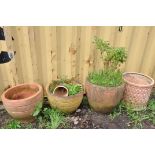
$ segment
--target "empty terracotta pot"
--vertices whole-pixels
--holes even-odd
[[[10,88],[3,93],[1,97],[2,99],[3,104],[8,113],[14,118],[16,119],[20,119],[22,121],[26,120],[30,120],[33,119],[33,113],[37,104],[43,100],[43,92],[42,88],[39,84],[33,83],[27,83],[25,84],[20,84],[16,86]]]
[[[150,77],[146,75],[140,73],[134,72],[127,72],[123,74],[123,77],[125,82],[125,86],[124,99],[128,105],[129,105],[134,109],[132,110],[139,111],[145,109],[146,109],[148,100],[149,100],[150,95],[154,84],[154,80]]]
[[[61,96],[54,94],[49,91],[49,85],[51,84],[48,84],[46,88],[47,95],[49,102],[51,106],[51,107],[56,108],[63,112],[70,113],[76,111],[76,110],[80,105],[82,101],[83,97],[83,92],[75,95],[69,96]]]
[[[124,88],[124,84],[120,85],[122,86],[114,87],[104,87],[96,85],[91,83],[87,80],[85,85],[86,89],[86,92],[90,106],[96,111],[99,112],[107,113],[112,111],[114,107],[118,104],[123,97]]]

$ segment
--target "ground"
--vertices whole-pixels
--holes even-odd
[[[155,129],[155,125],[153,125],[152,121],[148,120],[150,119],[144,119],[148,117],[147,113],[149,113],[149,111],[145,112],[145,118],[143,119],[144,114],[140,115],[136,113],[132,113],[132,115],[130,115],[125,111],[121,112],[121,114],[119,113],[118,108],[115,109],[113,113],[109,114],[98,113],[94,111],[90,108],[86,97],[84,97],[83,101],[80,107],[74,113],[65,116],[65,123],[67,123],[67,125],[59,125],[58,128],[62,128],[81,129],[127,129],[138,128],[151,129]],[[12,119],[1,105],[0,106],[0,128],[7,128],[6,126],[9,121],[12,120]],[[42,124],[40,125],[37,120],[32,123],[28,124],[22,124],[20,128],[45,128]],[[153,96],[154,92],[151,96],[152,99],[155,99],[155,95],[154,94]],[[45,101],[45,106],[48,107],[50,106],[48,104],[47,106],[47,101]],[[131,119],[132,117],[132,121]]]

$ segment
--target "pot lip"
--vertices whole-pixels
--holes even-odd
[[[120,88],[124,86],[125,85],[124,81],[121,85],[113,87],[107,87],[98,85],[91,83],[87,78],[86,83],[88,83],[96,87],[99,87],[103,89],[103,88],[107,89],[111,89]]]
[[[34,83],[27,83],[17,84],[17,85],[10,88],[3,92],[3,94],[1,96],[3,102],[5,99],[5,102],[9,101],[10,102],[15,102],[28,100],[33,98],[39,94],[42,90],[42,86],[40,84],[36,83],[32,82]],[[25,85],[34,85],[38,87],[39,89],[35,94],[29,97],[23,99],[15,100],[9,99],[5,97],[5,94],[12,89],[20,86],[24,86]]]
[[[48,95],[60,98],[64,99],[71,98],[81,95],[85,94],[84,93],[84,91],[80,93],[74,95],[66,96],[58,96],[54,94],[50,93],[49,88],[50,83],[49,82],[46,86],[46,90],[47,94]]]
[[[123,74],[123,78],[125,82],[138,87],[149,87],[154,85],[154,79],[149,76],[142,73],[136,72],[124,72]],[[147,84],[143,85],[145,84],[137,84],[129,81],[124,78],[125,74],[126,76],[127,74],[131,74],[140,75],[145,77],[150,80],[151,80],[151,83],[146,85]]]

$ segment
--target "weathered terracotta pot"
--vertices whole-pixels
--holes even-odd
[[[125,86],[124,99],[126,102],[126,104],[130,105],[133,109],[133,110],[138,111],[145,109],[146,109],[148,100],[149,100],[150,95],[154,84],[154,80],[150,77],[146,75],[140,73],[134,72],[127,72],[123,74],[123,77],[125,82]]]
[[[87,80],[85,85],[86,89],[86,92],[90,106],[96,111],[99,112],[107,113],[112,111],[114,107],[118,104],[123,97],[124,88],[124,84],[120,85],[122,86],[114,87],[104,87],[96,85],[91,83]]]
[[[16,86],[10,88],[3,93],[1,97],[2,99],[3,104],[8,113],[14,118],[16,119],[20,119],[22,121],[28,120],[32,120],[33,118],[33,116],[32,116],[36,106],[41,100],[42,102],[43,96],[43,92],[42,88],[39,84],[33,83],[30,84],[28,83],[24,84],[20,84]]]
[[[82,101],[83,97],[83,93],[75,94],[77,95],[67,96],[58,96],[54,94],[52,94],[49,90],[49,85],[51,84],[48,84],[46,88],[47,95],[49,102],[51,106],[51,107],[56,108],[63,112],[70,113],[76,111],[76,110],[80,105]]]

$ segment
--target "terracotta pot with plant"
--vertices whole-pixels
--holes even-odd
[[[89,103],[92,108],[96,111],[107,113],[112,111],[114,107],[118,104],[123,97],[124,87],[124,83],[122,73],[119,69],[120,64],[126,61],[127,56],[125,48],[120,47],[118,48],[113,47],[109,44],[110,43],[102,40],[102,39],[95,37],[95,41],[94,42],[98,50],[100,51],[102,60],[104,65],[104,70],[96,71],[89,73],[88,77],[86,81],[86,91]]]
[[[47,85],[46,90],[48,99],[51,106],[51,107],[56,108],[63,112],[70,113],[76,111],[76,110],[80,105],[82,101],[83,97],[83,89],[82,85],[75,81],[71,79],[62,79],[60,80],[56,80]]]
[[[42,106],[43,94],[42,86],[36,83],[27,83],[25,84],[20,84],[10,88],[5,91],[1,96],[2,100],[4,106],[7,111],[13,118],[18,119],[22,121],[30,121],[34,119],[33,114],[37,106]]]

